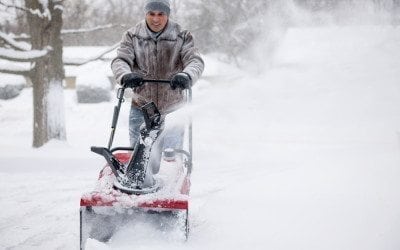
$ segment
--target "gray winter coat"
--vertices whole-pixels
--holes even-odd
[[[144,78],[151,79],[170,79],[175,74],[179,72],[184,72],[190,75],[194,84],[202,74],[204,67],[204,63],[198,51],[194,45],[193,36],[187,31],[181,29],[181,26],[169,20],[166,27],[161,35],[157,38],[152,38],[151,33],[144,20],[124,34],[119,48],[117,52],[117,57],[112,61],[111,65],[115,78],[119,84],[123,76],[128,73],[133,72],[141,74]],[[147,83],[140,87],[134,89],[136,95],[133,99],[133,106],[140,106],[144,104],[144,100],[149,101],[154,101],[162,113],[164,113],[175,108],[184,101],[184,92],[180,89],[172,90],[168,84],[161,84]]]

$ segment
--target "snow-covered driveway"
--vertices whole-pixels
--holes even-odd
[[[192,182],[191,219],[191,238],[185,243],[169,241],[147,228],[142,229],[149,233],[139,242],[134,229],[107,244],[91,241],[91,249],[285,249],[396,250],[400,248],[400,97],[400,29],[389,26],[298,28],[288,30],[276,52],[271,66],[263,68],[261,74],[242,73],[235,81],[199,82],[195,90],[194,117],[195,166]],[[66,91],[66,112],[68,143],[51,142],[40,150],[30,149],[31,137],[31,92],[27,89],[15,100],[0,101],[0,249],[78,249],[79,234],[78,215],[80,193],[91,189],[104,160],[89,151],[89,145],[106,145],[113,103],[94,105],[77,105],[72,92]],[[117,140],[127,143],[127,118],[123,118]],[[213,58],[208,58],[208,67],[215,67]],[[122,112],[127,114],[127,104]]]

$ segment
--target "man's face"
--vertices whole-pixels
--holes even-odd
[[[168,17],[166,14],[166,13],[158,11],[149,11],[146,15],[146,20],[147,24],[152,31],[154,32],[158,32],[163,30],[166,25],[168,21]]]

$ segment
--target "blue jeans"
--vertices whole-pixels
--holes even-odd
[[[183,145],[184,126],[173,126],[173,127],[165,129],[161,134],[159,138],[162,151],[167,148],[178,149],[182,149]],[[138,142],[140,135],[140,126],[144,123],[144,119],[142,111],[138,108],[132,106],[130,111],[129,122],[129,129],[130,143],[133,148],[137,141]]]

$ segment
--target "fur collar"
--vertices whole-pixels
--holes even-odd
[[[168,22],[164,30],[159,36],[156,40],[169,40],[173,41],[177,40],[178,36],[181,36],[181,29],[180,25],[170,20],[168,20]],[[142,39],[147,40],[153,39],[151,35],[151,31],[148,27],[145,21],[146,20],[143,20],[130,30],[131,33],[138,38]]]

